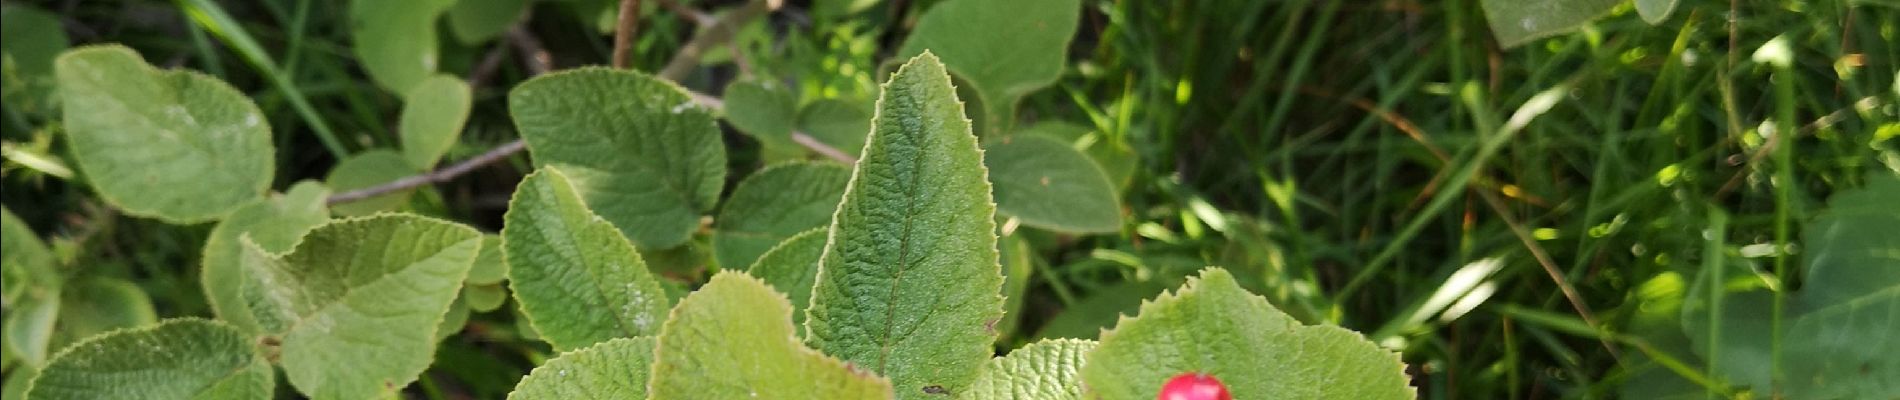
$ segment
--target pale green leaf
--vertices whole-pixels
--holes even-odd
[[[651,336],[630,338],[617,338],[565,353],[536,368],[518,383],[507,398],[517,400],[622,399],[647,399],[648,374],[651,370],[655,341]]]
[[[1492,31],[1502,47],[1510,48],[1538,39],[1572,31],[1609,12],[1624,0],[1482,0],[1482,5]]]
[[[475,45],[500,36],[510,28],[528,10],[531,0],[456,0],[455,4],[446,12],[450,30],[457,40],[466,45]]]
[[[8,209],[0,206],[0,271],[5,275],[0,277],[0,285],[4,285],[4,300],[0,302],[9,308],[24,295],[34,288],[53,288],[59,284],[60,277],[56,269],[54,256],[31,228]]]
[[[328,221],[329,211],[323,203],[329,194],[328,189],[313,181],[304,181],[293,186],[286,194],[269,196],[241,207],[221,221],[213,228],[204,245],[200,277],[207,302],[220,319],[249,334],[257,334],[261,330],[240,294],[247,270],[241,264],[245,249],[242,241],[246,238],[267,252],[279,253],[288,251],[311,229]]]
[[[405,95],[405,102],[400,121],[400,135],[402,154],[411,166],[419,170],[432,169],[436,163],[456,142],[469,116],[472,103],[472,95],[469,86],[453,76],[438,74],[425,79],[414,85]]]
[[[158,317],[150,296],[132,282],[121,279],[106,277],[86,277],[65,284],[62,288],[62,296],[52,349],[59,349],[85,338],[110,331],[158,323]]]
[[[0,6],[0,36],[7,39],[0,42],[0,51],[11,69],[0,82],[0,99],[10,107],[28,114],[45,114],[51,111],[55,101],[52,97],[55,88],[54,59],[69,46],[70,42],[59,16],[35,7],[10,2]]]
[[[987,135],[1006,129],[1013,119],[1013,110],[1022,96],[1052,84],[1062,73],[1069,45],[1076,32],[1082,6],[1079,0],[1046,0],[1025,2],[1012,0],[946,0],[934,6],[923,15],[898,53],[899,57],[910,57],[928,50],[938,56],[950,71],[971,82],[981,97],[984,119],[989,121],[982,131]]]
[[[798,118],[798,125],[801,131],[834,148],[856,157],[864,147],[866,137],[870,130],[872,108],[870,104],[836,99],[822,99],[811,102],[801,109]]]
[[[1121,224],[1120,206],[1114,185],[1094,162],[1067,144],[1047,136],[1030,135],[1001,137],[989,140],[984,153],[984,163],[989,169],[999,213],[1019,219],[1024,225],[1063,232],[1080,233],[1102,233],[1119,231]]]
[[[1357,333],[1331,325],[1302,326],[1259,296],[1244,291],[1225,270],[1210,267],[1176,291],[1143,305],[1137,318],[1123,318],[1113,330],[1104,333],[1099,346],[1090,353],[1081,375],[1092,399],[1155,399],[1163,383],[1185,371],[1209,374],[1224,382],[1236,399],[1410,399],[1416,396],[1397,354],[1375,345]]]
[[[198,319],[174,319],[139,329],[118,331],[86,340],[60,353],[31,382],[26,398],[51,400],[64,399],[187,399],[210,400],[271,398],[274,385],[271,366],[253,350],[254,340],[222,322]]]
[[[506,288],[499,284],[490,285],[466,285],[462,294],[463,300],[472,311],[479,312],[487,312],[495,310],[505,303],[508,296]]]
[[[503,254],[508,266],[508,280],[521,310],[543,339],[559,350],[577,349],[618,337],[652,336],[657,333],[671,304],[634,247],[612,224],[589,211],[561,167],[545,167],[522,180],[504,217]]]
[[[713,209],[725,180],[725,149],[712,116],[694,103],[678,86],[638,72],[600,68],[585,68],[541,76],[518,86],[510,93],[509,108],[537,166],[559,165],[574,182],[590,208],[625,233],[627,237],[642,248],[661,249],[683,244],[698,226],[700,213]]]
[[[436,19],[452,5],[455,0],[350,0],[352,51],[371,80],[389,92],[403,94],[437,71],[439,61],[436,25]]]
[[[370,217],[339,220],[312,229],[288,254],[272,255],[249,243],[245,255],[246,279],[240,293],[264,334],[280,343],[281,363],[292,386],[314,399],[360,399],[388,396],[411,382],[432,362],[438,328],[456,296],[480,244],[479,233],[465,226],[418,216],[399,214],[382,214]]]
[[[57,321],[61,298],[58,286],[36,290],[24,296],[15,304],[11,304],[6,314],[3,328],[6,349],[29,367],[43,366],[52,351],[57,349],[51,348]]]
[[[1001,292],[1005,300],[1004,307],[1005,313],[1003,319],[994,327],[1000,337],[1011,337],[1017,328],[1025,305],[1024,301],[1037,260],[1033,248],[1019,234],[1000,237],[998,244],[1001,270],[1005,278]]]
[[[802,346],[794,335],[794,327],[790,321],[791,307],[784,297],[761,281],[741,273],[726,271],[717,274],[702,288],[683,299],[664,325],[658,340],[649,388],[652,400],[689,399],[890,399],[892,387],[889,380]]]
[[[407,162],[402,155],[393,150],[377,149],[352,155],[335,166],[325,177],[325,184],[335,191],[347,191],[372,187],[387,183],[416,174],[418,170]],[[360,200],[337,204],[330,209],[336,216],[361,216],[398,209],[407,204],[415,189],[404,189]]]
[[[64,53],[56,62],[66,130],[77,164],[103,199],[132,215],[157,218],[174,223],[201,222],[217,218],[264,194],[273,176],[273,148],[268,125],[259,110],[242,93],[215,78],[187,71],[154,69],[130,49],[118,45],[88,46]]]
[[[989,359],[996,334],[991,326],[1002,318],[1001,277],[996,246],[995,208],[979,151],[943,66],[929,51],[902,66],[884,86],[873,131],[833,221],[807,317],[808,340],[815,348],[893,379],[899,399],[927,398],[938,392],[958,396],[974,379],[981,365]]]
[[[1636,0],[1635,2],[1637,11],[1644,20],[1651,24],[1659,24],[1666,21],[1670,14],[1672,14],[1680,2],[1680,0]]]
[[[725,119],[736,128],[768,145],[793,146],[790,134],[796,122],[797,100],[794,93],[788,88],[768,80],[737,80],[728,85],[724,91]]]
[[[1096,347],[1097,343],[1089,340],[1057,339],[1033,343],[1011,352],[1006,356],[993,359],[978,378],[966,398],[1002,400],[1083,400],[1079,372],[1088,353]]]
[[[803,324],[810,300],[812,287],[816,278],[819,260],[827,240],[827,229],[814,229],[790,237],[761,256],[748,270],[748,274],[759,278],[780,292],[787,295],[793,307],[793,323]]]
[[[452,336],[457,333],[461,332],[466,325],[471,313],[471,311],[463,297],[458,297],[450,303],[450,304],[442,319],[435,328],[436,336],[437,340],[445,339]]]
[[[497,234],[482,234],[481,249],[470,270],[466,283],[476,285],[492,285],[501,283],[506,279],[507,267],[502,254],[502,237]]]
[[[743,269],[751,265],[763,253],[795,234],[828,225],[852,173],[848,167],[830,163],[792,163],[772,166],[755,173],[739,183],[718,214],[714,239],[715,255],[721,268]]]
[[[1108,175],[1118,192],[1131,184],[1133,176],[1139,165],[1139,157],[1126,142],[1111,139],[1089,127],[1060,121],[1048,121],[1035,124],[1019,131],[1018,135],[1045,135],[1061,139],[1086,153]]]

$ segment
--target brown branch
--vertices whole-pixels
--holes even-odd
[[[631,50],[633,37],[637,29],[641,4],[640,0],[621,0],[619,10],[612,57],[613,68],[624,69],[630,68],[631,62]]]
[[[777,8],[781,4],[780,0],[753,0],[720,18],[712,24],[706,27],[678,50],[675,55],[657,74],[661,77],[676,81],[682,78],[694,68],[698,66],[704,53],[713,47],[730,41],[742,25]]]
[[[329,197],[325,203],[332,205],[362,200],[394,192],[411,189],[425,185],[446,182],[479,168],[506,158],[525,149],[526,145],[522,140],[515,140],[472,158],[425,174],[410,176],[373,187],[345,192]]]

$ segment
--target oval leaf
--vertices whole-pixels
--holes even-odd
[[[496,38],[509,29],[529,8],[530,0],[457,0],[447,14],[450,30],[457,40],[466,45],[474,45]]]
[[[712,116],[695,104],[679,87],[638,72],[600,68],[583,68],[539,77],[517,86],[509,96],[509,108],[537,166],[559,165],[576,186],[591,209],[623,231],[628,239],[645,249],[663,249],[683,244],[698,226],[700,213],[713,209],[725,180],[725,149]]]
[[[887,399],[892,395],[890,381],[803,346],[793,334],[794,327],[790,322],[790,305],[783,296],[759,280],[738,272],[719,272],[702,288],[683,299],[666,322],[659,337],[649,386],[653,400],[770,398],[787,399]]]
[[[104,200],[135,216],[152,217],[175,223],[192,223],[215,219],[264,194],[273,176],[273,148],[268,125],[257,107],[241,93],[218,79],[188,71],[154,69],[132,50],[115,44],[79,48],[61,55],[56,62],[66,130],[71,137],[71,151],[90,182]]]
[[[855,157],[859,155],[865,144],[865,138],[870,130],[871,106],[861,101],[856,102],[837,99],[819,99],[808,104],[799,112],[798,123],[800,129],[821,142]]]
[[[793,320],[795,324],[802,324],[810,301],[811,290],[815,281],[819,259],[823,251],[827,238],[825,229],[814,229],[793,236],[765,253],[749,268],[748,273],[759,278],[788,296],[793,306]]]
[[[1033,343],[1011,352],[1006,356],[993,359],[970,389],[970,398],[998,400],[1083,400],[1081,387],[1080,370],[1087,354],[1097,346],[1095,341],[1070,339],[1057,339]]]
[[[1596,18],[1609,12],[1624,0],[1483,0],[1481,5],[1485,11],[1490,27],[1502,47],[1510,48],[1538,39],[1572,31]]]
[[[502,240],[500,235],[494,234],[484,234],[481,243],[481,249],[470,270],[466,283],[476,285],[493,285],[501,283],[506,279],[507,267],[502,255]]]
[[[253,342],[248,336],[221,322],[198,319],[174,319],[145,328],[116,332],[92,338],[77,344],[53,358],[31,383],[26,397],[36,399],[180,399],[267,399],[273,395],[273,372],[269,364],[253,350]]]
[[[410,0],[398,1],[376,0],[351,0],[350,6],[352,50],[371,79],[386,90],[397,94],[405,93],[436,71],[438,66],[436,20],[455,0]]]
[[[432,169],[437,162],[456,142],[470,113],[472,96],[469,86],[453,76],[435,75],[420,82],[405,94],[405,102],[400,121],[400,135],[402,155],[410,165],[419,170]]]
[[[1033,135],[1004,137],[991,140],[984,153],[984,162],[991,172],[998,212],[1020,219],[1024,225],[1063,232],[1082,233],[1117,232],[1121,226],[1120,207],[1113,184],[1102,170],[1086,156],[1067,144],[1046,136]]]
[[[1679,4],[1680,0],[1636,0],[1635,2],[1637,11],[1645,21],[1651,24],[1659,24],[1666,21],[1669,16]]]
[[[830,222],[852,173],[848,167],[829,163],[791,163],[766,168],[748,177],[737,185],[716,219],[718,228],[714,237],[715,255],[721,268],[742,269],[753,264],[761,254],[793,235],[811,229],[823,227]]]
[[[765,80],[738,80],[728,85],[724,92],[726,120],[736,128],[770,146],[797,146],[791,141],[790,134],[796,121],[797,100],[792,92],[781,86]]]
[[[503,256],[508,266],[509,281],[522,311],[541,337],[559,350],[576,349],[618,337],[652,336],[656,334],[671,304],[631,243],[613,225],[588,210],[562,169],[547,167],[527,176],[519,185],[504,217]]]
[[[202,255],[201,282],[208,303],[220,319],[249,334],[259,334],[261,330],[242,297],[242,284],[247,280],[242,262],[245,249],[243,243],[246,238],[267,252],[278,253],[288,251],[312,229],[328,221],[329,212],[324,203],[330,192],[320,184],[306,181],[293,186],[287,194],[266,198],[239,208],[215,226],[206,240]]]
[[[563,354],[536,368],[518,383],[507,398],[520,400],[613,399],[647,399],[647,385],[653,357],[655,339],[651,337],[613,339]]]
[[[970,81],[980,95],[988,126],[983,130],[986,136],[1007,128],[1013,118],[1013,110],[1020,97],[1054,83],[1061,75],[1068,47],[1076,32],[1082,5],[1078,0],[1046,0],[1026,2],[1011,0],[950,0],[941,2],[924,14],[898,54],[907,57],[930,51],[938,56],[949,70]]]

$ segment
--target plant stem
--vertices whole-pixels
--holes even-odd
[[[614,68],[625,69],[630,68],[631,62],[631,50],[633,37],[637,30],[641,3],[640,0],[621,0],[619,10],[612,57],[612,64]]]

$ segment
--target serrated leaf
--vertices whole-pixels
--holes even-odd
[[[928,51],[902,66],[883,87],[873,131],[833,221],[807,318],[808,340],[815,348],[893,379],[899,399],[927,398],[938,392],[959,395],[972,382],[982,363],[988,361],[996,334],[991,327],[1003,316],[994,209],[980,153],[942,64]]]
[[[1538,39],[1572,31],[1614,9],[1622,0],[1482,0],[1482,5],[1492,31],[1502,47],[1511,48]]]
[[[103,199],[132,215],[157,218],[178,224],[213,220],[264,194],[274,173],[273,148],[268,125],[259,110],[242,93],[215,78],[184,70],[159,70],[148,65],[136,52],[119,45],[87,46],[64,53],[56,61],[66,131],[79,166]]]
[[[631,338],[616,338],[584,348],[564,353],[535,369],[518,383],[507,398],[515,400],[618,399],[647,399],[647,384],[653,358],[655,339],[651,337]]]
[[[803,324],[810,300],[812,287],[816,278],[819,260],[827,240],[826,229],[814,229],[792,236],[768,251],[749,267],[748,274],[759,278],[789,298],[793,308],[793,323]]]
[[[414,0],[398,1],[376,0],[351,0],[350,7],[352,50],[370,79],[391,93],[405,93],[436,71],[439,63],[436,23],[436,19],[452,5],[455,0]]]
[[[85,338],[110,331],[147,325],[159,322],[151,297],[134,283],[121,279],[105,277],[88,277],[68,283],[61,289],[63,298],[60,302],[60,315],[57,319],[54,342],[50,349],[58,349]]]
[[[663,249],[684,243],[698,226],[700,213],[713,209],[725,180],[725,149],[712,116],[696,105],[678,86],[638,72],[600,68],[583,68],[539,77],[517,86],[509,95],[510,110],[537,166],[558,165],[574,182],[590,208],[618,228],[640,248]]]
[[[61,280],[55,265],[54,256],[31,228],[8,209],[0,206],[0,272],[4,275],[0,281],[0,285],[4,285],[3,304],[10,308],[23,296],[35,288],[56,288]]]
[[[1653,25],[1665,22],[1679,4],[1680,0],[1635,0],[1636,8],[1641,17],[1647,22]]]
[[[311,229],[328,221],[329,212],[324,203],[330,191],[317,182],[305,181],[293,186],[286,194],[270,196],[238,208],[214,227],[206,240],[203,251],[200,278],[207,302],[220,319],[249,334],[258,334],[261,330],[240,294],[243,283],[247,280],[242,262],[245,249],[243,243],[246,238],[267,252],[278,253],[288,251]]]
[[[337,191],[347,191],[372,187],[387,183],[416,174],[419,171],[394,150],[377,149],[355,154],[342,161],[325,176],[325,185]],[[407,203],[415,189],[404,189],[360,200],[335,205],[329,210],[338,216],[362,216],[399,209]]]
[[[800,129],[821,142],[855,157],[859,155],[864,146],[865,138],[870,130],[870,123],[872,108],[870,104],[837,99],[820,99],[806,105],[799,111],[798,122]]]
[[[457,40],[466,45],[475,45],[498,37],[509,29],[529,8],[530,0],[457,0],[447,13],[450,30]]]
[[[649,389],[653,400],[762,398],[767,399],[885,399],[891,396],[891,381],[803,346],[794,335],[790,317],[791,307],[783,296],[759,280],[738,272],[721,271],[699,290],[690,294],[674,309],[659,335]]]
[[[770,81],[758,80],[736,80],[727,86],[724,92],[726,120],[741,131],[769,145],[784,146],[795,146],[790,137],[797,115],[797,100],[794,94],[786,88]]]
[[[504,217],[503,256],[509,266],[508,279],[520,308],[543,339],[559,350],[577,349],[618,337],[652,336],[657,333],[671,304],[631,243],[611,224],[588,210],[561,167],[545,167],[523,179]]]
[[[391,395],[412,381],[431,363],[436,341],[436,329],[455,298],[479,246],[479,233],[465,226],[428,218],[403,214],[382,214],[370,217],[339,220],[314,228],[286,255],[267,254],[255,244],[246,244],[245,264],[248,278],[240,292],[264,334],[282,344],[280,361],[292,386],[313,399],[361,399]]]
[[[1077,30],[1081,7],[1079,0],[1050,0],[1027,2],[1007,0],[950,0],[939,3],[924,14],[898,53],[899,57],[911,57],[927,50],[939,56],[950,71],[971,82],[980,94],[986,126],[980,127],[985,136],[1005,131],[1013,119],[1014,108],[1022,96],[1052,84],[1062,73],[1069,45]]]
[[[1070,339],[1058,339],[1036,342],[1013,351],[1006,356],[993,359],[970,389],[969,398],[1001,400],[1078,400],[1083,399],[1079,372],[1087,354],[1097,346],[1095,341]]]
[[[483,234],[480,250],[470,270],[466,283],[476,285],[492,285],[499,284],[505,280],[508,268],[502,255],[502,240],[499,234]]]
[[[3,100],[8,106],[27,114],[40,114],[51,113],[55,100],[52,95],[55,89],[54,59],[71,44],[58,15],[34,7],[12,3],[0,4],[0,37],[5,37],[6,41],[0,41],[0,52],[12,69],[11,74],[2,74],[7,81],[0,82],[0,93],[4,94]]]
[[[505,303],[509,293],[504,287],[498,284],[492,285],[473,285],[465,286],[462,294],[464,303],[474,312],[487,312],[495,310]]]
[[[761,254],[795,234],[812,229],[826,226],[831,220],[851,175],[849,167],[828,163],[792,163],[772,166],[755,173],[739,183],[716,218],[717,229],[714,236],[714,252],[720,267],[728,269],[743,269],[754,264]]]
[[[405,102],[400,121],[400,135],[402,155],[409,165],[418,170],[429,170],[456,142],[469,116],[472,103],[472,93],[467,84],[452,76],[438,74],[422,80],[404,94]]]
[[[1262,399],[1296,398],[1309,399],[1408,399],[1416,396],[1397,354],[1374,345],[1358,333],[1330,325],[1303,326],[1266,302],[1264,298],[1244,291],[1225,270],[1209,267],[1174,293],[1166,294],[1142,306],[1138,317],[1122,319],[1113,330],[1103,333],[1099,347],[1090,353],[1081,373],[1091,399],[1153,399],[1167,380],[1186,371],[1210,374],[1226,384],[1235,398]]]
[[[998,212],[1021,220],[1024,225],[1063,232],[1082,233],[1117,232],[1121,226],[1120,204],[1114,186],[1103,171],[1090,159],[1065,143],[1046,136],[1032,135],[1001,137],[990,140],[984,150],[984,162],[990,171]]]
[[[66,350],[51,360],[32,382],[26,397],[36,399],[197,399],[208,400],[231,399],[266,399],[272,397],[273,372],[267,362],[254,351],[251,338],[221,322],[198,319],[174,319],[144,328],[120,331],[86,340]]]

